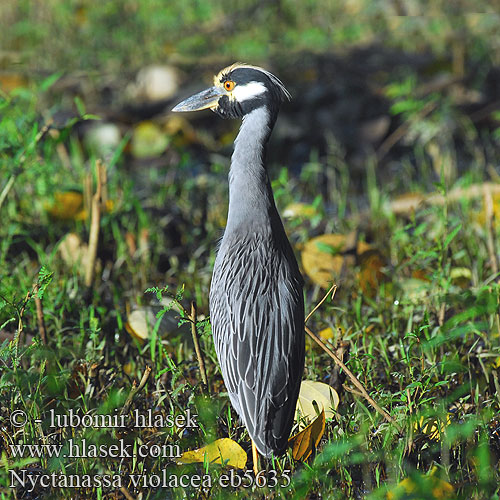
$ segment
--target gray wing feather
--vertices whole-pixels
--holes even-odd
[[[225,384],[232,404],[244,422],[260,453],[268,457],[273,452],[279,455],[286,446],[292,423],[304,366],[304,310],[302,290],[302,280],[294,256],[287,240],[277,243],[271,238],[254,236],[221,246],[214,269],[210,294],[210,304],[212,328],[216,350]]]

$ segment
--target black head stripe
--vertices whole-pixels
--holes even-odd
[[[235,99],[229,99],[225,96],[220,99],[218,107],[215,111],[223,117],[232,118],[241,117],[260,107],[265,106],[269,111],[271,117],[275,117],[282,102],[290,98],[289,94],[280,80],[272,74],[265,70],[257,67],[237,64],[222,70],[216,78],[222,84],[229,80],[234,81],[236,86],[243,86],[255,82],[261,83],[266,87],[267,92],[240,102]]]

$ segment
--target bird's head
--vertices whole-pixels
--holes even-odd
[[[255,109],[266,107],[271,116],[276,116],[280,105],[284,100],[290,99],[290,95],[280,80],[269,72],[259,67],[236,63],[220,71],[214,78],[214,85],[186,99],[173,108],[173,112],[184,112],[201,110],[209,108],[224,118],[241,118]]]

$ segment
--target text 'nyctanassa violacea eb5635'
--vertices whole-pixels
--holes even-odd
[[[210,108],[224,118],[243,118],[235,144],[229,175],[229,209],[226,227],[215,262],[210,292],[210,315],[215,346],[225,384],[232,404],[244,423],[251,438],[262,455],[281,454],[286,448],[293,421],[304,365],[304,321],[303,280],[275,204],[265,161],[265,148],[276,120],[281,102],[290,97],[281,80],[262,68],[241,64],[235,64],[223,70],[214,78],[214,86],[186,99],[175,107],[173,111],[192,111]]]

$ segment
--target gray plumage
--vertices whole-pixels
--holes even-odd
[[[262,69],[243,65],[233,65],[217,75],[216,79],[223,87],[229,81],[235,83],[234,93],[219,96],[212,109],[224,117],[242,117],[242,124],[236,140],[229,175],[229,209],[226,227],[215,262],[210,292],[210,315],[215,346],[225,384],[232,404],[244,423],[259,452],[265,456],[282,453],[286,448],[293,421],[304,365],[304,324],[303,281],[276,207],[264,159],[266,145],[276,118],[281,101],[288,96],[281,82],[274,76]]]

